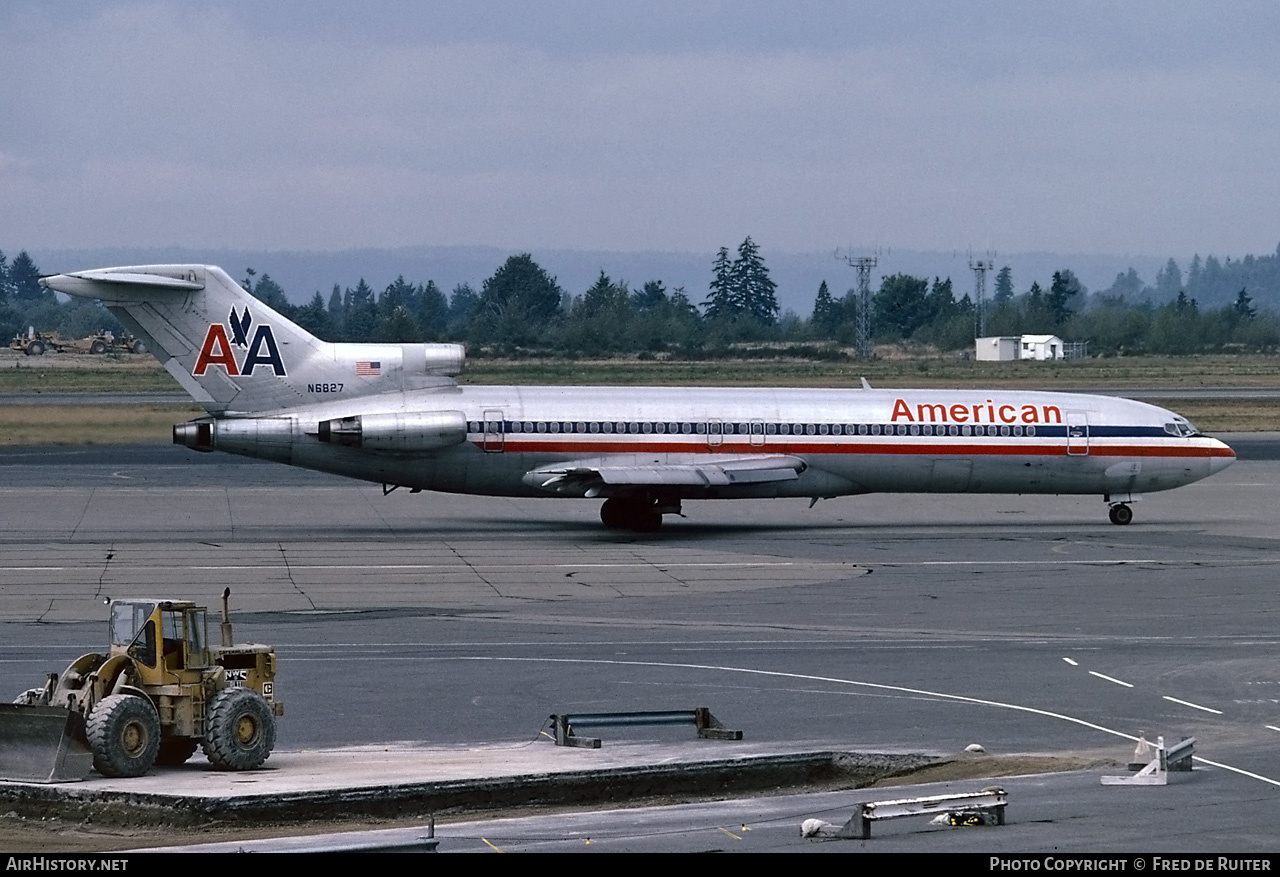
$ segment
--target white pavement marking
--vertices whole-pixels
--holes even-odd
[[[1111,682],[1115,684],[1129,688],[1135,687],[1131,684],[1095,671],[1088,671],[1089,674],[1101,679]]]
[[[1165,700],[1182,705],[1217,715],[1225,714],[1219,710],[1203,706],[1187,701],[1169,696],[1162,696]]]
[[[629,661],[604,659],[545,658],[477,656],[458,656],[455,660],[483,662],[515,662],[635,666],[714,671],[821,682],[932,697],[956,702],[987,706],[1027,713],[1064,721],[1137,743],[1138,737],[1082,719],[1064,714],[1023,705],[934,691],[833,677],[740,667],[648,661]],[[1198,756],[1192,756],[1192,760],[1279,787],[1280,781],[1256,773]]]
[[[1062,660],[1072,666],[1079,666],[1077,661],[1065,656]]]
[[[727,567],[750,568],[793,567],[808,569],[832,568],[849,569],[954,566],[1108,566],[1141,565],[1186,566],[1188,561],[1148,559],[1114,560],[1097,560],[927,561],[906,562],[886,561],[861,562],[857,561],[733,562],[675,562],[659,561],[628,563],[572,563],[538,564],[542,568],[559,569],[693,568],[718,568]],[[454,569],[457,565],[441,564],[305,564],[291,566],[296,570],[411,570]],[[148,569],[202,571],[257,571],[279,569],[279,564],[246,564],[242,565],[186,565],[148,566]],[[84,568],[77,566],[12,566],[0,564],[0,571],[62,571]],[[1255,559],[1215,560],[1213,566],[1272,565],[1280,563],[1278,559]],[[528,569],[528,563],[492,564],[473,564],[488,568]]]

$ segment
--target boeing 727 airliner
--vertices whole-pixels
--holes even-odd
[[[322,342],[247,293],[220,268],[200,264],[102,268],[42,278],[44,286],[69,294],[101,299],[209,414],[174,426],[174,442],[201,451],[224,451],[411,489],[500,496],[562,496],[602,498],[601,519],[607,527],[652,531],[685,500],[787,497],[827,498],[877,492],[1095,494],[1109,504],[1112,523],[1127,524],[1140,494],[1180,487],[1220,471],[1236,459],[1228,445],[1199,433],[1184,417],[1151,405],[1112,397],[1021,391],[733,389],[458,386],[465,350],[454,344],[350,344]]]

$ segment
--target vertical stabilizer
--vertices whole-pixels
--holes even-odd
[[[293,408],[301,404],[413,388],[453,384],[445,375],[457,374],[462,362],[462,348],[457,345],[335,344],[321,341],[244,290],[219,267],[198,265],[159,265],[96,269],[42,278],[43,285],[67,294],[101,299],[129,330],[142,337],[153,354],[188,393],[212,413],[261,412]]]

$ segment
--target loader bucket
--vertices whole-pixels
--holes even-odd
[[[80,714],[57,707],[30,706],[15,704],[0,704],[0,779],[36,783],[53,783],[81,781],[87,777],[92,767],[93,758],[86,736],[84,720]]]

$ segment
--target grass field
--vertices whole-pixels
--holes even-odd
[[[171,439],[173,424],[198,416],[203,411],[195,406],[180,406],[150,405],[142,406],[85,404],[81,405],[0,405],[0,445],[86,445],[136,443],[169,443]]]
[[[488,384],[612,385],[858,387],[863,376],[877,386],[905,388],[950,387],[1031,388],[1051,390],[1125,388],[1280,387],[1280,357],[1247,356],[1219,357],[1092,359],[1051,362],[982,363],[951,358],[908,360],[881,359],[868,362],[821,362],[789,359],[771,360],[644,361],[632,360],[575,361],[554,359],[498,360],[469,360],[462,380],[467,383]]]
[[[864,376],[875,386],[890,388],[966,387],[1112,391],[1142,400],[1144,390],[1210,389],[1216,387],[1280,388],[1280,356],[1143,357],[1052,362],[979,363],[951,358],[918,359],[894,358],[892,353],[867,363],[823,362],[788,359],[678,361],[526,359],[516,360],[476,359],[469,361],[461,381],[470,384],[857,387]],[[0,350],[0,393],[27,395],[49,393],[85,395],[85,405],[0,405],[0,445],[33,444],[96,444],[137,441],[168,441],[172,424],[198,415],[196,405],[131,406],[94,404],[95,394],[181,391],[176,382],[150,357],[97,357],[62,355],[31,358]],[[1185,415],[1207,432],[1280,430],[1280,392],[1276,398],[1243,399],[1163,396],[1149,401]]]

